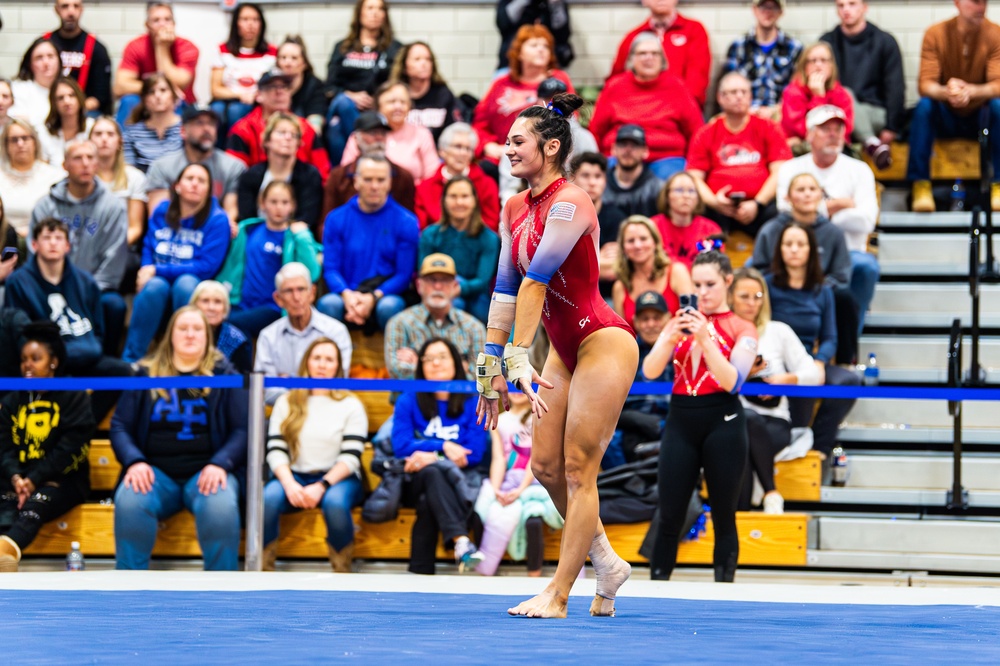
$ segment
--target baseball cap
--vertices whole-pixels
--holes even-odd
[[[371,131],[377,129],[383,129],[387,131],[392,131],[385,116],[377,111],[363,111],[357,118],[354,125],[354,131]]]
[[[419,275],[422,277],[430,274],[441,273],[447,274],[453,276],[457,275],[454,260],[449,255],[442,253],[434,253],[427,256],[422,262]]]
[[[647,145],[645,132],[641,126],[634,124],[625,124],[620,127],[617,132],[615,142],[619,143],[627,141],[631,141],[639,145],[643,146]]]
[[[806,129],[810,130],[833,119],[838,119],[846,124],[846,114],[841,108],[834,105],[827,104],[815,108],[809,111],[806,116]]]
[[[272,68],[266,72],[259,78],[257,83],[258,89],[264,88],[273,83],[278,82],[283,82],[287,85],[290,85],[292,77],[280,69],[276,68]]]
[[[549,77],[544,80],[538,85],[537,94],[538,99],[549,100],[553,98],[556,94],[568,92],[568,88],[564,82],[557,78],[553,77]]]
[[[667,304],[663,295],[655,291],[646,291],[639,295],[635,303],[635,311],[637,314],[641,311],[647,309],[653,309],[664,314],[668,312]]]
[[[216,123],[219,123],[221,119],[217,112],[213,110],[210,106],[204,105],[186,105],[182,113],[182,123],[188,123],[204,115],[210,116]]]

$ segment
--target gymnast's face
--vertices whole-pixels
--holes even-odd
[[[538,139],[532,128],[533,123],[530,119],[522,118],[517,118],[512,126],[507,139],[505,153],[510,160],[512,177],[529,179],[537,174],[543,169],[545,161]]]
[[[691,274],[692,282],[699,301],[699,310],[706,315],[725,311],[728,307],[728,289],[733,276],[724,276],[717,265],[705,263],[695,265],[692,269]]]

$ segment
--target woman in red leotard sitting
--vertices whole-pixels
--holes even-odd
[[[590,609],[591,615],[613,615],[615,593],[630,575],[631,567],[612,550],[600,521],[596,480],[602,458],[638,367],[638,349],[631,327],[608,306],[598,291],[598,216],[587,193],[563,178],[563,167],[573,147],[568,119],[582,104],[581,98],[567,93],[555,95],[548,107],[533,106],[521,112],[508,134],[506,148],[514,177],[526,179],[531,189],[511,198],[503,209],[500,225],[502,244],[496,285],[490,309],[485,352],[477,358],[477,380],[480,396],[477,412],[485,427],[496,428],[499,400],[508,403],[501,359],[505,362],[507,377],[532,401],[533,439],[532,469],[565,519],[559,563],[553,579],[540,594],[508,610],[509,614],[533,617],[565,617],[569,592],[589,554],[597,579],[597,591]],[[529,365],[527,350],[541,321],[552,343],[541,376]],[[532,389],[532,381],[540,385],[537,395]],[[513,344],[506,344],[513,326]]]
[[[699,300],[697,309],[686,308],[679,310],[666,326],[643,363],[643,372],[647,377],[658,376],[672,359],[675,373],[672,397],[659,457],[658,480],[661,519],[651,562],[651,579],[668,580],[676,563],[678,543],[688,504],[703,467],[708,489],[715,535],[714,562],[716,582],[732,582],[735,574],[739,545],[735,516],[748,457],[748,444],[745,415],[737,394],[755,361],[757,352],[757,332],[752,324],[734,315],[727,304],[727,293],[733,279],[731,263],[723,253],[713,250],[697,255],[690,274]]]
[[[632,321],[635,311],[635,298],[646,291],[653,291],[663,294],[670,313],[679,309],[678,296],[692,292],[690,273],[685,265],[671,260],[665,252],[660,233],[651,219],[640,215],[632,215],[620,225],[618,238],[619,254],[617,269],[618,277],[612,288],[612,295],[615,311],[627,321]]]

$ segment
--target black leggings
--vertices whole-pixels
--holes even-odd
[[[748,448],[744,410],[736,395],[719,393],[702,396],[673,395],[659,456],[658,483],[661,519],[651,563],[651,579],[668,580],[676,564],[678,544],[688,505],[703,467],[708,488],[715,539],[713,560],[716,582],[732,582],[735,574],[739,545],[735,516],[747,462]]]
[[[472,505],[460,496],[453,483],[438,464],[425,467],[409,476],[411,480],[405,489],[410,504],[416,506],[416,516],[411,535],[411,553],[408,571],[419,574],[434,574],[439,532],[443,537],[446,543],[460,536],[469,535],[469,521]]]
[[[751,409],[746,409],[745,413],[747,424],[750,464],[747,469],[739,504],[740,510],[750,510],[753,485],[752,474],[756,473],[765,493],[775,491],[774,472],[774,456],[791,443],[791,422],[777,417],[760,414]]]
[[[16,543],[22,550],[33,542],[42,526],[46,523],[64,514],[86,500],[86,489],[70,480],[58,486],[43,485],[32,494],[21,509],[17,510],[17,496],[9,482],[4,482],[0,494],[0,534],[4,534]]]
[[[855,404],[856,399],[823,399],[813,418],[813,410],[817,399],[811,398],[789,398],[792,427],[810,427],[810,421],[814,437],[813,449],[829,455],[836,444],[840,426]],[[855,373],[835,365],[827,365],[825,369],[826,373],[825,386],[859,386],[860,381]]]

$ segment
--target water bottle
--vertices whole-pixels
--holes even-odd
[[[879,383],[879,370],[877,365],[876,354],[870,352],[867,365],[865,367],[863,377],[863,382],[865,386],[877,386]]]
[[[842,487],[846,485],[849,475],[849,461],[846,452],[842,446],[838,443],[833,449],[831,454],[832,462],[832,486]]]
[[[956,179],[955,183],[952,188],[951,197],[950,210],[960,212],[965,210],[966,190],[964,185],[961,179]]]
[[[80,543],[75,541],[71,543],[71,550],[66,559],[66,571],[83,571],[85,568],[85,562],[84,557],[80,549]]]

